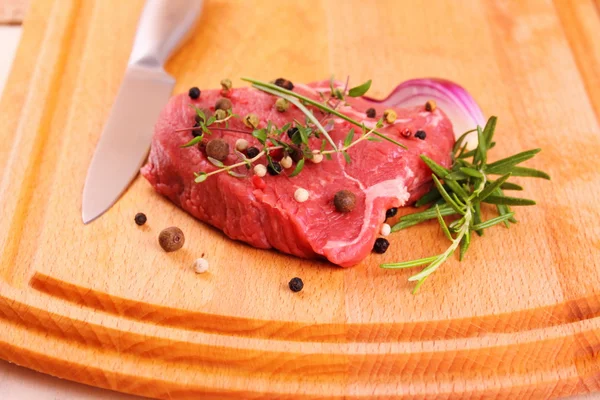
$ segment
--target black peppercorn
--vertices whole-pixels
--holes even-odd
[[[248,147],[246,151],[247,158],[249,158],[251,159],[257,156],[260,152],[258,148],[254,147]]]
[[[299,147],[295,146],[290,146],[289,154],[293,161],[297,163],[298,162],[304,158],[304,155],[302,151]]]
[[[288,137],[291,139],[293,138],[294,134],[298,132],[299,131],[297,127],[293,127],[289,129],[288,128],[287,133]]]
[[[232,101],[226,98],[219,98],[215,104],[215,110],[222,110],[226,111],[230,109],[232,109]]]
[[[289,288],[294,292],[298,292],[302,290],[304,285],[303,286],[303,281],[299,278],[297,277],[295,277],[289,281]]]
[[[200,97],[201,93],[200,89],[197,87],[192,87],[191,89],[190,87],[188,94],[191,99],[197,99]]]
[[[203,133],[202,129],[194,129],[193,131],[192,129],[192,134],[194,137],[201,136]],[[194,124],[194,127],[200,127],[200,125],[198,122]]]
[[[369,118],[375,118],[376,116],[376,110],[374,108],[370,108],[366,110],[366,116]]]
[[[386,252],[389,246],[389,242],[387,239],[383,238],[377,238],[374,244],[373,251],[374,252],[380,254],[382,254]]]
[[[281,173],[282,169],[282,167],[279,162],[275,161],[273,161],[267,166],[267,170],[270,175],[278,175]]]
[[[292,82],[286,79],[283,78],[279,78],[275,80],[274,84],[285,89],[289,90],[293,90],[294,86]]]
[[[134,219],[136,224],[140,226],[145,224],[147,222],[147,218],[145,214],[143,213],[137,213]]]
[[[415,137],[420,139],[423,140],[426,138],[426,132],[422,130],[418,130],[414,135]]]
[[[398,212],[398,208],[394,208],[396,207],[392,208],[391,208],[386,211],[386,219],[394,217],[397,213]]]

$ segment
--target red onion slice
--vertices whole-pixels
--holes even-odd
[[[480,108],[472,96],[461,86],[451,81],[437,78],[422,78],[409,80],[402,83],[393,90],[388,97],[382,100],[373,99],[368,97],[362,97],[366,101],[380,105],[392,107],[406,107],[423,105],[429,100],[434,100],[437,104],[446,114],[452,122],[456,139],[467,131],[473,129],[478,125],[483,127],[486,121]],[[477,133],[467,136],[468,147],[473,148],[477,143]]]

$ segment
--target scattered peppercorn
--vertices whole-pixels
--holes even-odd
[[[299,277],[294,277],[294,278],[290,280],[288,284],[291,291],[296,292],[298,292],[302,290],[304,285],[302,279],[298,278]]]
[[[299,162],[302,158],[303,160],[304,156],[302,150],[296,146],[290,146],[289,154],[292,159],[295,162]]]
[[[306,189],[302,188],[298,188],[294,193],[294,198],[297,202],[301,203],[307,201],[309,197],[309,193]]]
[[[383,238],[377,238],[374,244],[373,250],[375,253],[382,254],[386,252],[389,246],[389,242],[387,239]]]
[[[256,164],[258,165],[255,165],[253,170],[254,170],[255,175],[259,177],[263,177],[266,175],[267,169],[264,165],[260,164]]]
[[[274,84],[285,89],[290,90],[290,91],[294,89],[294,86],[292,82],[286,79],[282,78],[279,78],[275,80]]]
[[[408,128],[407,128],[403,130],[402,129],[401,134],[402,136],[407,138],[411,136],[412,133],[410,129]]]
[[[340,190],[335,194],[334,199],[334,205],[337,211],[343,213],[347,213],[352,211],[355,207],[356,201],[356,197],[354,193],[348,190]]]
[[[145,214],[143,213],[137,213],[134,219],[136,224],[140,226],[144,225],[147,221],[147,218]]]
[[[194,137],[201,136],[203,133],[202,129],[194,129],[193,131],[192,129],[192,134]],[[196,122],[193,126],[199,128],[200,126],[199,122]]]
[[[225,110],[221,109],[216,109],[214,115],[215,119],[218,121],[224,120],[227,116],[227,112]]]
[[[200,97],[201,93],[200,89],[197,87],[192,87],[191,89],[190,87],[188,94],[191,99],[197,99]]]
[[[249,128],[255,129],[258,127],[259,123],[259,117],[255,114],[251,113],[247,115],[246,115],[243,120],[244,124]]]
[[[160,232],[159,237],[159,244],[166,252],[170,252],[178,250],[182,248],[185,242],[185,238],[183,233],[180,228],[176,227],[169,227]]]
[[[246,153],[247,157],[251,159],[257,156],[260,152],[260,151],[258,148],[254,147],[249,147],[248,149],[247,147]]]
[[[370,108],[366,110],[366,116],[369,118],[375,118],[376,116],[376,110],[374,108]]]
[[[220,81],[221,86],[223,91],[229,91],[232,87],[232,83],[230,79],[226,78]]]
[[[215,109],[218,110],[222,110],[226,111],[232,108],[232,103],[229,99],[225,98],[219,98],[215,104]]]
[[[291,140],[293,137],[293,135],[299,131],[297,127],[293,127],[289,129],[288,128],[287,133],[288,136]]]
[[[316,149],[312,151],[312,158],[310,158],[310,161],[313,163],[317,164],[322,162],[324,158],[323,154],[320,152],[321,151]]]
[[[383,115],[384,119],[387,123],[391,124],[395,121],[397,117],[397,113],[392,109],[388,109],[384,111]]]
[[[215,159],[219,161],[224,161],[229,154],[229,144],[225,140],[217,138],[218,139],[213,139],[208,142],[206,146],[206,152],[207,156]]]
[[[430,100],[426,102],[425,106],[425,110],[429,112],[431,112],[435,110],[436,108],[436,103],[434,100]]]
[[[195,119],[196,124],[199,124],[201,120],[201,117],[200,116],[196,114],[194,119]]]
[[[398,208],[394,207],[395,208],[391,208],[386,211],[386,219],[394,217],[397,213],[398,212]]]
[[[281,173],[282,169],[282,167],[280,163],[276,161],[273,161],[267,165],[267,170],[270,175],[278,175]]]
[[[285,155],[281,160],[280,163],[282,167],[286,169],[290,168],[293,164],[293,160],[292,159],[289,155]]]
[[[241,138],[237,140],[235,146],[237,151],[243,151],[247,149],[249,145],[248,141],[245,139]]]
[[[275,103],[275,107],[278,112],[283,112],[287,111],[290,105],[289,101],[285,99],[281,98],[278,98]]]
[[[381,228],[380,230],[380,234],[385,237],[389,236],[391,232],[391,227],[389,224],[385,223],[384,223]]]
[[[414,136],[419,139],[424,140],[425,140],[426,136],[426,132],[422,130],[418,130],[415,134]]]

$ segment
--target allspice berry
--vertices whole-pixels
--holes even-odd
[[[225,140],[221,139],[213,139],[208,142],[206,146],[206,152],[207,156],[215,159],[219,161],[224,161],[229,154],[229,144]]]
[[[346,213],[351,212],[355,208],[356,202],[356,197],[354,193],[348,190],[340,190],[335,194],[334,199],[334,205],[337,211],[342,213]]]
[[[220,98],[215,104],[215,109],[218,110],[222,110],[226,111],[232,108],[232,103],[229,99],[225,98]]]
[[[275,107],[278,112],[283,112],[287,111],[290,105],[289,101],[285,99],[281,98],[278,98],[275,103]]]
[[[222,109],[219,109],[215,110],[214,116],[218,122],[219,121],[224,120],[226,117],[227,119],[227,112]]]
[[[395,122],[397,118],[397,113],[392,109],[386,109],[383,114],[384,120],[389,124],[391,124]]]
[[[159,243],[163,250],[167,252],[172,252],[178,250],[182,248],[185,242],[185,238],[183,233],[181,229],[177,227],[169,227],[160,232],[159,237]]]
[[[247,115],[246,115],[243,120],[244,123],[248,128],[255,129],[258,127],[260,121],[258,116],[255,114],[251,113]]]

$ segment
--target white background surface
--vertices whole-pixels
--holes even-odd
[[[142,399],[139,397],[125,395],[111,391],[96,388],[44,375],[0,360],[0,400],[89,400],[93,399],[128,400]],[[18,43],[21,31],[21,27],[9,26],[0,26],[0,93],[2,93]],[[577,396],[569,399],[573,400],[585,400],[600,399],[600,394],[592,394],[585,396]]]

